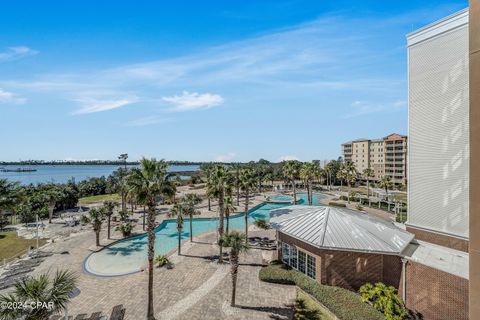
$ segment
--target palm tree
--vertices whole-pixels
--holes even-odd
[[[240,163],[235,163],[231,165],[232,170],[234,170],[235,174],[235,181],[234,183],[236,191],[236,198],[237,206],[241,205],[240,204],[240,192],[241,184],[240,175],[240,171],[242,167]]]
[[[155,252],[154,250],[155,238],[155,227],[156,209],[157,201],[163,196],[171,196],[172,193],[175,193],[175,187],[171,182],[169,173],[167,175],[168,164],[162,160],[158,161],[154,158],[150,159],[143,158],[140,162],[140,168],[134,168],[127,178],[128,191],[134,193],[141,204],[146,204],[148,211],[148,225],[147,229],[148,237],[148,299],[147,320],[154,320],[153,299],[153,268]]]
[[[388,189],[389,189],[393,187],[393,184],[390,177],[388,176],[383,176],[378,183],[379,187],[384,189],[386,193],[386,198],[387,204],[389,201],[388,193]]]
[[[248,220],[249,200],[249,196],[251,191],[255,188],[256,184],[254,172],[250,169],[246,169],[241,172],[241,178],[240,176],[241,183],[241,187],[244,193],[245,197],[245,211],[244,215],[245,219],[245,238],[247,241],[248,237]]]
[[[119,185],[121,195],[122,205],[122,210],[126,210],[126,191],[125,178],[127,174],[127,163],[128,155],[127,153],[123,153],[118,156],[119,160],[123,161],[124,166],[123,171],[120,171],[121,173]]]
[[[55,206],[58,200],[62,197],[62,193],[60,189],[60,188],[53,184],[47,184],[49,185],[45,185],[40,189],[42,190],[46,200],[48,204],[49,221],[50,225],[52,222],[53,212],[55,208]]]
[[[185,210],[185,207],[183,203],[176,203],[171,210],[168,215],[172,217],[176,217],[177,228],[178,236],[178,249],[177,254],[181,256],[181,235],[183,227]]]
[[[313,201],[312,182],[315,179],[316,175],[317,166],[313,163],[308,162],[304,163],[300,169],[299,173],[301,178],[305,181],[305,184],[307,189],[308,205],[312,205]]]
[[[107,239],[110,239],[111,231],[111,218],[114,212],[115,206],[116,208],[119,204],[117,202],[109,200],[108,200],[104,202],[103,206],[105,215],[107,218]]]
[[[355,165],[352,161],[348,161],[342,165],[343,176],[346,181],[348,185],[348,190],[349,188],[347,199],[348,203],[350,203],[350,197],[352,182],[353,184],[356,180],[357,176],[357,171]]]
[[[224,206],[225,210],[226,222],[226,233],[230,232],[229,231],[229,222],[230,214],[234,212],[236,209],[236,208],[233,202],[233,198],[230,196],[226,196],[225,199]]]
[[[3,210],[13,210],[20,200],[22,196],[21,192],[19,192],[18,188],[19,182],[12,182],[6,179],[0,179],[0,213],[3,217]]]
[[[369,207],[371,206],[370,195],[369,188],[370,178],[373,177],[374,177],[374,172],[371,168],[367,168],[363,170],[363,175],[364,177],[367,181],[367,195],[369,206]]]
[[[299,172],[301,164],[299,161],[293,160],[289,160],[284,164],[283,169],[283,173],[286,178],[291,181],[293,187],[294,203],[295,205],[297,201],[296,190],[296,180],[299,175]]]
[[[224,232],[224,219],[225,209],[224,207],[225,193],[228,186],[228,174],[224,167],[219,164],[212,169],[207,189],[209,189],[212,196],[218,200],[219,222],[218,234],[220,239]],[[221,243],[219,249],[219,263],[223,263],[223,251]]]
[[[201,203],[202,201],[201,197],[198,195],[194,193],[191,193],[187,194],[182,198],[181,203],[183,203],[185,214],[189,216],[190,237],[190,241],[193,242],[193,230],[192,223],[193,217],[197,212],[195,206]]]
[[[220,242],[222,246],[229,247],[230,249],[229,258],[231,266],[232,293],[231,296],[231,307],[235,306],[236,290],[237,279],[239,262],[239,254],[248,251],[249,247],[246,241],[244,235],[236,231],[232,231],[223,235]]]
[[[51,308],[0,308],[0,318],[7,320],[19,319],[32,320],[48,320],[52,315],[60,313],[64,311],[70,299],[70,294],[75,290],[77,282],[77,278],[75,274],[70,271],[57,271],[51,280],[48,273],[42,274],[36,277],[26,277],[19,280],[15,283],[13,292],[9,294],[0,295],[0,305],[19,304],[28,305],[29,303],[38,301],[52,303]]]
[[[105,210],[102,208],[96,209],[98,208],[93,208],[88,211],[88,216],[84,215],[82,217],[82,222],[87,224],[91,224],[95,233],[96,237],[96,247],[100,246],[100,233],[102,224],[105,214]]]

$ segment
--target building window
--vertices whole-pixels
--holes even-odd
[[[307,273],[306,273],[310,278],[315,279],[316,277],[316,258],[312,256],[308,255],[307,264]]]
[[[303,273],[306,273],[306,256],[305,252],[299,250],[298,253],[298,270]]]
[[[297,260],[298,262],[297,255],[297,248],[295,246],[291,246],[290,249],[290,266],[296,269],[298,269]]]
[[[316,258],[307,254],[303,251],[299,250],[294,246],[292,246],[286,243],[282,243],[282,260],[285,264],[290,266],[305,274],[310,278],[315,279],[316,275]]]
[[[290,247],[288,244],[284,243],[282,243],[282,260],[285,264],[289,265],[289,261],[290,253],[289,251]]]

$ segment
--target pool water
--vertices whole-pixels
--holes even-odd
[[[109,246],[98,252],[92,254],[86,259],[84,264],[85,270],[93,274],[103,276],[114,276],[123,275],[139,271],[146,268],[147,264],[147,235],[143,234],[134,237],[119,241]],[[156,228],[155,251],[155,255],[165,254],[176,248],[178,243],[178,233],[175,220],[165,220]],[[290,205],[291,204],[273,203],[263,203],[249,210],[248,224],[253,223],[255,219],[264,218],[268,219],[271,210]],[[218,229],[218,218],[194,218],[192,228],[193,236]],[[235,229],[245,230],[245,218],[243,214],[229,217],[229,226],[230,230]],[[181,236],[182,240],[189,239],[190,235],[190,219],[185,219]],[[299,199],[298,204],[308,204],[307,194],[296,194]],[[313,194],[313,205],[320,205],[320,200],[324,197],[319,194]]]

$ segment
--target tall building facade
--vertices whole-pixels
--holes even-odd
[[[374,174],[373,180],[378,180],[385,176],[389,176],[394,184],[407,184],[407,136],[394,133],[386,137],[379,139],[358,139],[342,144],[342,154],[344,161],[352,161],[360,174],[367,168],[372,169]]]
[[[478,198],[478,193],[472,198],[471,187],[471,152],[472,140],[470,127],[480,119],[472,119],[469,97],[472,89],[479,90],[469,83],[470,62],[469,57],[469,10],[465,9],[407,35],[408,59],[409,109],[408,174],[408,210],[407,231],[415,234],[415,238],[425,249],[425,253],[435,249],[445,255],[436,263],[433,254],[418,255],[416,259],[408,259],[405,276],[407,284],[407,307],[421,312],[425,319],[478,319],[479,313],[472,313],[472,308],[480,308],[469,303],[473,295],[478,297],[478,287],[472,291],[472,274],[472,269],[468,267],[471,257],[469,235],[472,231],[469,216],[471,212],[470,204],[473,199]]]

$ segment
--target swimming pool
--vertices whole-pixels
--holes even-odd
[[[137,236],[118,241],[98,252],[93,253],[86,258],[84,265],[85,270],[90,273],[101,276],[115,276],[128,274],[136,272],[146,268],[147,264],[147,234],[142,234]],[[155,251],[155,255],[166,254],[177,247],[178,235],[176,227],[176,222],[172,220],[165,220],[156,228]],[[271,210],[289,205],[290,204],[263,203],[249,210],[249,216],[248,221],[250,225],[254,220],[260,218],[268,218]],[[218,218],[194,218],[192,228],[194,236],[207,232],[218,229]],[[229,228],[244,230],[245,222],[243,213],[229,218]],[[189,227],[189,219],[185,219],[184,228],[181,236],[182,240],[190,238]],[[320,200],[324,197],[319,194],[313,194],[313,205],[320,205]],[[297,196],[300,200],[297,204],[302,204],[307,203],[307,194],[298,194]]]

